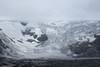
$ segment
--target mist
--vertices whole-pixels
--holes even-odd
[[[0,0],[0,20],[15,20],[28,21],[33,23],[38,22],[50,21],[63,20],[99,20],[100,14],[100,7],[99,9],[100,3],[99,5],[100,1],[98,0]]]

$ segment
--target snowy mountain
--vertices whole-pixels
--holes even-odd
[[[18,58],[22,59],[23,58],[57,58],[67,58],[77,56],[88,56],[88,54],[94,51],[97,51],[95,56],[100,56],[98,53],[99,50],[97,50],[97,45],[93,45],[97,43],[98,43],[100,30],[100,21],[70,21],[72,22],[59,21],[48,23],[40,23],[36,25],[30,23],[19,21],[0,21],[0,55],[1,57]],[[93,54],[90,55],[93,56]],[[94,48],[95,46],[95,50]],[[81,49],[82,48],[84,49]]]

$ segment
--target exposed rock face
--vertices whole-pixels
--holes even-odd
[[[91,47],[89,43],[88,42],[84,42],[80,43],[78,42],[72,45],[70,45],[70,50],[76,54],[80,54],[84,53]]]
[[[26,28],[25,31],[21,31],[23,35],[28,35],[32,36],[36,33],[35,32],[31,32],[32,29],[30,28]]]
[[[32,43],[33,41],[36,42],[34,39],[36,39],[41,42],[47,41],[48,40],[48,36],[45,34],[41,34],[39,37],[37,33],[36,35],[36,32],[31,31],[35,29],[31,27],[30,28],[26,28],[25,31],[21,31],[23,35],[23,36],[28,35],[33,37],[33,39],[28,39],[27,41]]]
[[[71,51],[75,54],[78,54],[81,58],[81,56],[84,57],[93,57],[100,56],[100,35],[94,35],[94,36],[96,39],[92,42],[84,42],[80,43],[78,42],[73,44],[69,46]]]
[[[48,38],[46,34],[42,34],[41,36],[36,39],[40,41],[44,41],[48,40]]]
[[[36,40],[30,39],[26,40],[31,43]]]
[[[100,50],[100,35],[95,35],[94,37],[96,38],[95,41],[92,42],[92,43],[96,48],[99,52]]]
[[[24,26],[26,26],[28,24],[25,22],[19,22]]]
[[[35,34],[34,36],[33,34],[33,38],[37,39],[35,38],[39,37]]]
[[[10,48],[5,44],[4,43],[0,38],[0,52],[1,56],[5,51],[5,50]]]

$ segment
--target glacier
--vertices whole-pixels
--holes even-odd
[[[62,21],[48,22],[33,24],[35,23],[30,23],[22,21],[18,21],[7,20],[3,21],[0,21],[0,55],[1,57],[14,58],[20,59],[27,58],[35,59],[36,58],[54,58],[59,59],[59,58],[63,59],[68,58],[72,58],[73,56],[77,56],[82,54],[84,53],[76,54],[70,48],[70,46],[78,42],[78,44],[80,44],[84,42],[89,42],[91,43],[97,39],[93,36],[96,35],[100,35],[100,21],[73,21],[67,22],[69,21]],[[39,38],[43,40],[41,42],[39,39]],[[87,50],[91,48],[90,46]],[[41,36],[44,35],[44,37]],[[88,45],[91,46],[91,44]]]

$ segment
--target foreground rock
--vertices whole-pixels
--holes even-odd
[[[42,60],[38,59],[33,59],[35,60],[30,59],[16,60],[9,59],[5,58],[0,58],[0,67],[99,67],[100,65],[100,59],[81,59],[67,60],[44,60],[40,59]]]

